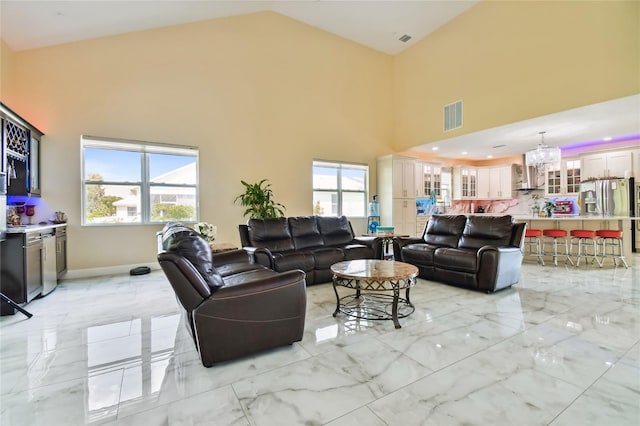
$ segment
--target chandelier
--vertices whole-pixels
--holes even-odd
[[[543,168],[545,164],[550,164],[559,162],[561,157],[561,152],[560,148],[555,148],[547,146],[544,141],[544,134],[547,132],[540,132],[541,137],[541,141],[536,149],[530,150],[525,153],[526,166],[534,166],[538,168]]]

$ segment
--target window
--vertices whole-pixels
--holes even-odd
[[[339,216],[362,217],[366,216],[368,171],[367,165],[317,161],[313,161],[313,214],[324,216]]]
[[[82,191],[83,225],[159,223],[176,220],[191,222],[198,222],[198,181],[197,177],[198,149],[193,147],[182,147],[134,141],[129,141],[83,136],[81,140],[82,152]]]

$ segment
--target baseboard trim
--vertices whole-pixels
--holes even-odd
[[[70,270],[65,273],[60,279],[60,281],[86,278],[90,278],[109,275],[129,274],[129,272],[132,268],[142,266],[147,266],[152,270],[160,270],[160,266],[157,262],[150,264],[141,264],[121,265],[106,267],[93,268]]]

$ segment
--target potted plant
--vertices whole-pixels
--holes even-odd
[[[547,218],[548,217],[552,217],[553,216],[553,212],[556,208],[557,207],[556,204],[550,201],[545,201],[545,203],[543,207],[543,209],[546,213]]]
[[[240,204],[247,208],[242,215],[252,218],[276,218],[284,215],[285,206],[273,200],[273,193],[266,178],[257,183],[251,184],[241,180],[242,185],[245,187],[245,192],[236,197],[233,203],[240,201]]]

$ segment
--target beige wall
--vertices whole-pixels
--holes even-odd
[[[368,163],[371,167],[370,184],[375,192],[375,157],[393,152],[410,150],[413,146],[575,107],[640,92],[639,2],[482,2],[403,53],[393,58],[271,12],[228,18],[14,53],[2,47],[2,100],[46,133],[43,146],[43,197],[53,209],[66,211],[70,217],[69,266],[71,270],[155,262],[155,226],[80,228],[80,134],[200,146],[201,219],[218,225],[219,240],[238,242],[236,225],[245,221],[233,200],[241,190],[240,180],[270,179],[278,201],[287,205],[287,215],[311,214],[311,162],[314,158]],[[442,134],[442,105],[461,98],[465,101],[465,129]]]
[[[589,1],[509,1],[503,2],[483,1],[394,58],[394,149],[401,151],[419,145],[594,103],[640,93],[640,2]],[[443,132],[443,105],[464,99],[464,129]]]
[[[312,214],[311,167],[313,158],[368,163],[372,166],[371,184],[375,184],[375,157],[389,152],[391,136],[391,57],[274,13],[264,12],[14,53],[16,74],[12,84],[21,96],[7,100],[11,107],[46,133],[42,146],[43,197],[52,208],[69,213],[69,269],[74,270],[155,262],[157,226],[107,227],[80,227],[80,134],[200,146],[200,218],[218,226],[218,240],[239,243],[237,224],[245,222],[241,207],[232,203],[242,188],[240,180],[256,181],[269,178],[277,200],[286,205],[288,215]]]
[[[8,47],[3,40],[0,39],[0,101],[6,102],[14,97],[11,91],[12,87],[11,83],[14,79],[14,54]]]

